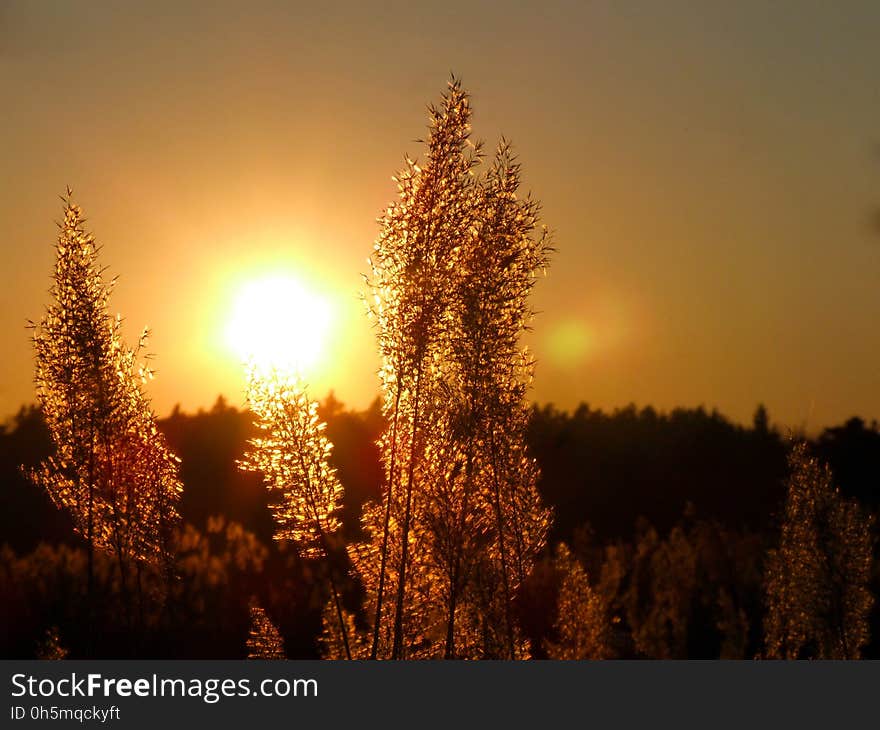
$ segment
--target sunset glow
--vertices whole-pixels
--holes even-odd
[[[249,362],[260,368],[270,368],[303,372],[315,367],[322,357],[332,318],[328,301],[310,291],[296,277],[289,275],[272,275],[250,281],[239,288],[233,300],[232,313],[226,331],[226,345],[240,360]]]
[[[745,727],[757,717],[776,730],[804,718],[842,725],[878,714],[870,680],[833,694],[833,669],[794,693],[766,672],[802,674],[790,662],[880,662],[880,90],[877,71],[880,0],[707,2],[424,2],[152,2],[0,0],[0,77],[5,93],[0,219],[0,652],[12,682],[9,718],[203,724],[246,723],[263,730],[298,719],[356,730],[377,725],[549,726],[564,718],[637,727],[687,716]],[[701,669],[674,678],[665,666],[742,662],[743,687]],[[388,662],[444,662],[443,677],[385,668]],[[615,666],[664,663],[634,683]]]

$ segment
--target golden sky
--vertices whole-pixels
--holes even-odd
[[[324,356],[310,378],[319,395],[332,387],[347,404],[365,406],[378,390],[373,338],[358,298],[380,211],[396,192],[391,177],[425,131],[425,103],[436,100],[453,70],[473,94],[475,135],[491,147],[502,133],[513,140],[524,167],[526,185],[544,204],[544,220],[555,230],[558,252],[534,299],[539,314],[530,341],[539,360],[533,397],[569,408],[582,401],[608,409],[634,402],[664,409],[705,404],[744,422],[762,400],[776,423],[817,428],[853,415],[880,417],[880,236],[870,220],[880,201],[880,55],[877,44],[880,4],[799,2],[344,3],[6,2],[0,5],[0,86],[5,104],[0,123],[0,418],[33,399],[31,354],[25,322],[39,317],[47,302],[60,193],[70,184],[103,250],[103,260],[120,278],[112,306],[126,317],[130,340],[148,323],[158,375],[150,388],[158,413],[210,405],[220,392],[241,404],[243,376],[224,338],[237,288],[263,275],[288,272],[329,301],[333,316]]]

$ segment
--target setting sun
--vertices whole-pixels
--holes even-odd
[[[226,344],[241,360],[250,362],[258,367],[302,371],[314,367],[321,358],[331,322],[331,311],[327,301],[304,287],[300,281],[289,275],[272,275],[250,281],[239,289],[234,298],[231,317],[226,330]]]

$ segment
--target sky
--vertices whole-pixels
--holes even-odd
[[[553,231],[557,251],[533,298],[538,313],[527,341],[538,359],[532,398],[570,409],[582,401],[609,410],[632,403],[666,409],[704,405],[745,423],[761,401],[776,424],[813,430],[855,415],[880,419],[880,52],[880,4],[873,2],[381,2],[34,2],[0,2],[0,170],[0,420],[34,399],[28,321],[38,319],[47,304],[62,193],[69,184],[103,250],[102,261],[120,279],[111,301],[132,341],[149,325],[157,375],[149,387],[158,413],[209,407],[221,392],[234,404],[243,403],[243,369],[225,338],[238,290],[270,274],[291,273],[331,311],[322,358],[309,374],[312,390],[362,408],[379,392],[374,338],[359,298],[380,211],[392,200],[405,153],[418,157],[429,103],[438,99],[453,71],[472,94],[474,136],[492,147],[502,134],[512,141],[523,165],[525,186],[543,205],[543,220]]]

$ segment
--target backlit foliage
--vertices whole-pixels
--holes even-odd
[[[833,484],[830,468],[809,454],[805,443],[797,443],[788,455],[790,472],[779,547],[768,556],[765,578],[767,613],[765,621],[766,652],[769,657],[780,658],[858,659],[862,648],[869,640],[868,617],[873,601],[868,588],[872,563],[871,519],[863,514],[858,504],[842,497]]]
[[[526,301],[537,276],[544,270],[549,250],[546,233],[538,229],[538,204],[517,199],[520,170],[506,143],[502,143],[489,170],[481,177],[475,173],[481,149],[470,142],[470,104],[458,81],[452,81],[440,107],[430,107],[426,158],[423,165],[407,158],[405,170],[397,176],[399,198],[386,209],[371,261],[367,301],[375,326],[382,361],[381,378],[388,429],[380,441],[386,474],[382,503],[366,507],[362,524],[369,540],[350,549],[350,558],[367,591],[367,611],[373,624],[372,657],[521,657],[528,653],[513,616],[513,600],[545,542],[550,516],[536,492],[537,467],[524,448],[526,417],[524,398],[531,377],[532,361],[519,342],[533,314]]]
[[[276,524],[275,539],[294,541],[305,557],[321,557],[327,555],[327,538],[339,528],[338,512],[343,489],[328,459],[332,446],[324,434],[326,426],[317,414],[318,403],[311,400],[297,376],[278,370],[267,371],[252,366],[248,379],[248,403],[255,416],[260,435],[249,441],[249,448],[240,464],[243,469],[261,474],[273,498],[272,509]]]
[[[115,280],[107,281],[98,263],[99,248],[91,234],[85,231],[81,209],[71,201],[68,190],[56,250],[52,303],[33,332],[36,361],[35,383],[38,398],[56,453],[31,474],[32,479],[46,490],[56,505],[69,511],[77,531],[87,540],[90,553],[94,548],[112,551],[117,558],[125,592],[131,571],[142,560],[170,563],[169,540],[179,518],[177,506],[182,488],[178,475],[178,459],[166,445],[143,387],[151,372],[141,356],[147,340],[145,331],[135,349],[129,349],[122,340],[122,317],[108,314],[109,298]]]
[[[526,409],[525,397],[532,375],[532,359],[519,343],[533,316],[527,300],[538,275],[546,268],[549,249],[547,232],[538,228],[539,205],[529,199],[517,199],[521,170],[506,142],[502,141],[488,170],[474,189],[471,234],[461,246],[446,342],[448,349],[446,366],[450,392],[445,404],[449,420],[451,474],[460,494],[459,501],[445,510],[459,526],[458,542],[441,554],[450,567],[446,582],[453,607],[475,581],[500,586],[501,596],[487,602],[479,585],[473,595],[479,606],[480,626],[454,631],[455,614],[449,610],[446,656],[462,655],[455,644],[458,633],[481,636],[481,656],[524,657],[512,611],[513,600],[545,542],[551,516],[541,503],[537,490],[538,469],[525,448]],[[503,628],[501,638],[488,641],[484,623]]]
[[[41,660],[63,660],[68,656],[69,652],[62,644],[58,628],[54,626],[47,629],[43,638],[38,645],[35,654],[35,658]]]
[[[287,658],[284,651],[283,640],[278,630],[260,606],[250,605],[250,611],[251,625],[247,642],[248,659],[255,660],[282,660]]]
[[[304,557],[331,559],[331,537],[340,527],[338,513],[342,496],[342,487],[328,459],[333,446],[324,434],[326,425],[317,414],[318,404],[310,399],[298,376],[288,371],[250,366],[248,378],[248,403],[255,416],[260,435],[249,441],[249,448],[240,464],[241,469],[260,473],[273,497],[272,509],[276,526],[275,539],[292,541]],[[330,584],[343,644],[347,645],[347,628],[331,561]]]
[[[615,655],[625,657],[673,659],[702,658],[743,659],[755,654],[751,646],[752,624],[758,621],[759,606],[754,598],[761,590],[760,566],[763,548],[760,536],[732,531],[714,522],[697,519],[693,507],[688,505],[682,518],[663,538],[653,526],[641,520],[633,543],[618,542],[604,547],[597,589],[609,607],[613,630]]]
[[[382,640],[384,657],[405,658],[414,644],[423,642],[420,611],[412,598],[428,588],[410,563],[424,564],[423,550],[414,561],[410,550],[418,550],[424,539],[412,528],[425,506],[417,479],[425,471],[429,437],[436,433],[435,415],[441,412],[444,350],[443,330],[447,326],[458,253],[470,230],[473,179],[472,170],[479,158],[469,144],[470,101],[457,83],[452,84],[440,107],[431,107],[427,157],[422,165],[407,157],[404,169],[397,177],[399,196],[380,219],[381,230],[373,251],[367,301],[375,326],[382,363],[380,372],[384,396],[384,412],[391,426],[381,442],[386,474],[383,509],[376,515],[367,513],[363,524],[375,548],[356,551],[378,561],[377,569],[362,577],[374,604],[374,637],[371,656],[378,656]],[[416,637],[404,643],[404,634],[409,632],[414,625]]]
[[[675,526],[665,540],[661,540],[653,528],[647,530],[637,544],[635,560],[636,570],[635,582],[649,588],[650,602],[635,604],[640,596],[634,592],[630,594],[633,635],[637,651],[646,656],[670,659],[687,658],[688,628],[698,581],[697,566],[697,555],[692,542],[682,526]]]
[[[357,627],[354,615],[343,608],[342,612],[345,629],[345,634],[341,631],[336,608],[334,601],[328,601],[325,605],[322,616],[322,632],[319,638],[322,658],[333,660],[343,660],[349,658],[348,651],[351,659],[368,659],[370,648],[370,636]]]
[[[557,618],[554,626],[557,636],[556,640],[546,642],[546,650],[549,658],[563,660],[605,659],[611,656],[608,610],[602,595],[591,586],[586,571],[563,542],[557,546],[554,566],[561,579],[557,604]]]

